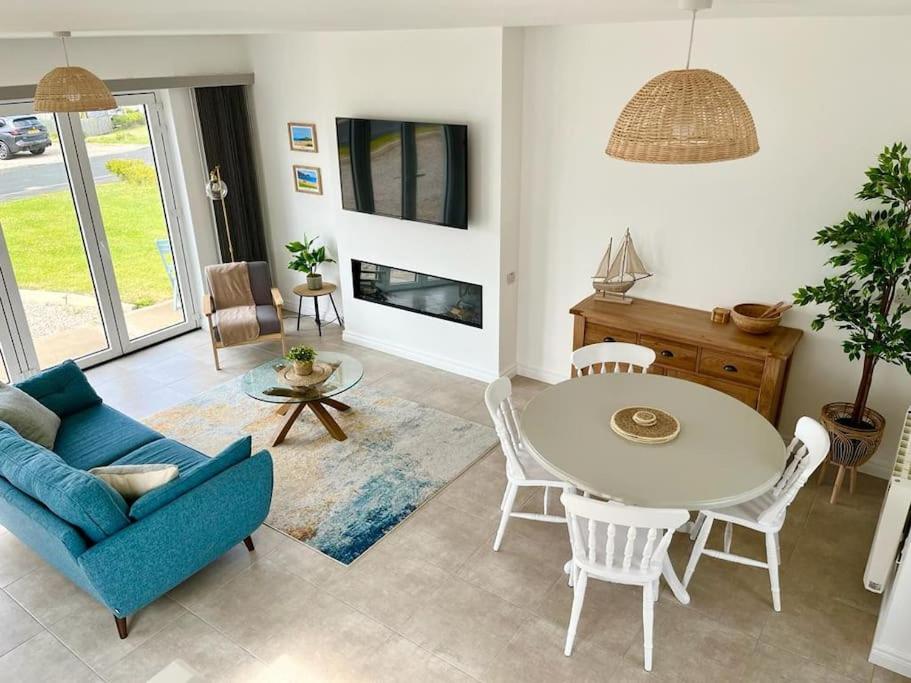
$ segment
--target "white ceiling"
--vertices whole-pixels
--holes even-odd
[[[44,36],[55,30],[71,30],[77,35],[170,34],[233,34],[314,30],[338,30],[551,25],[675,19],[684,18],[675,0],[118,0],[14,0],[11,8],[7,7],[0,25],[0,35],[9,37]],[[911,14],[911,0],[716,0],[714,9],[699,14],[703,18],[829,15],[855,16]]]

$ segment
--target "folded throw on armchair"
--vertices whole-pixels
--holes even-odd
[[[206,266],[206,275],[215,306],[215,321],[221,341],[227,346],[251,341],[259,338],[260,330],[256,315],[256,307],[250,284],[247,262],[236,262]]]

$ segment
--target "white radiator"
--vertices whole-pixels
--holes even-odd
[[[900,555],[904,539],[908,532],[909,516],[911,509],[911,408],[908,409],[900,435],[896,459],[883,502],[879,519],[864,575],[864,584],[867,589],[874,592],[882,593],[892,572],[901,560]]]

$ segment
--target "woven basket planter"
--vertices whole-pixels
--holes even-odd
[[[853,403],[837,402],[823,406],[820,419],[831,437],[831,446],[827,462],[843,467],[854,468],[861,466],[871,458],[881,442],[885,426],[885,418],[876,411],[866,407],[863,417],[864,421],[872,425],[873,429],[859,429],[844,424],[838,420],[850,419],[853,409]]]

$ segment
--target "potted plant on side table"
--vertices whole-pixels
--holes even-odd
[[[829,320],[849,335],[842,345],[850,360],[863,362],[860,383],[853,403],[842,402],[830,403],[822,407],[822,421],[833,440],[828,461],[839,467],[831,498],[835,504],[846,469],[850,470],[852,491],[857,468],[873,455],[881,441],[885,423],[884,417],[867,405],[874,372],[879,361],[902,366],[911,374],[911,329],[903,326],[903,318],[910,310],[911,278],[911,163],[906,145],[898,142],[878,155],[878,164],[866,171],[867,181],[856,196],[861,199],[881,202],[877,209],[858,214],[852,212],[840,223],[820,230],[814,240],[820,244],[831,246],[837,252],[826,262],[838,270],[836,275],[825,278],[820,285],[803,287],[795,293],[795,302],[801,306],[815,303],[826,307],[811,323],[812,330],[820,330]]]
[[[316,271],[322,263],[335,263],[334,259],[328,256],[325,246],[313,247],[319,236],[309,240],[305,233],[303,242],[299,241],[292,241],[286,245],[286,249],[291,253],[293,257],[288,266],[290,269],[306,273],[308,288],[312,290],[318,290],[322,288],[322,275]]]

